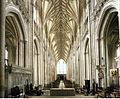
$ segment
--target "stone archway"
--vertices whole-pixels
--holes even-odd
[[[111,16],[112,17],[111,20],[110,24],[108,28],[108,32],[105,37],[106,49],[106,59],[108,56],[107,62],[109,65],[108,69],[117,69],[118,65],[117,67],[117,62],[116,58],[118,58],[118,53],[117,53],[119,41],[119,33],[118,18],[118,13],[112,13]],[[119,77],[115,76],[112,76],[111,73],[110,71],[107,72],[110,72],[109,77],[110,75],[110,85],[112,85],[113,84],[117,86],[118,84],[118,79],[117,78]]]
[[[114,84],[114,85],[118,85],[118,76],[114,77],[112,77],[110,73],[110,69],[114,69],[113,68],[117,69],[117,61],[116,63],[117,52],[119,40],[119,33],[118,18],[118,14],[115,10],[115,8],[113,8],[106,10],[106,11],[103,18],[105,20],[102,20],[102,24],[100,25],[101,29],[100,27],[99,42],[99,64],[98,71],[99,69],[99,74],[102,74],[103,72],[103,76],[101,78],[99,75],[99,86],[104,87],[110,86],[110,85]],[[113,82],[113,78],[116,83],[116,84]]]
[[[10,12],[9,13],[6,17],[5,22],[5,43],[6,43],[5,47],[7,48],[8,56],[7,62],[9,62],[6,64],[12,65],[12,70],[15,66],[16,68],[19,67],[23,67],[27,66],[25,64],[25,38],[24,34],[23,29],[21,26],[21,23],[19,21],[18,15],[14,13]],[[17,76],[13,71],[11,72],[10,73],[8,69],[6,69],[5,76],[5,86],[6,84],[5,88],[6,92],[5,91],[6,98],[7,96],[10,92],[10,88],[14,87],[14,86],[18,85],[23,81],[19,79],[21,79],[21,75],[20,77],[18,73]]]

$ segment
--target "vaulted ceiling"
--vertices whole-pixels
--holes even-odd
[[[50,44],[51,44],[54,51],[55,56],[56,60],[62,59],[66,60],[68,56],[75,37],[79,26],[79,19],[80,1],[78,0],[40,0],[41,2],[42,10],[42,19],[45,31],[45,34],[47,31],[48,39],[50,40]]]

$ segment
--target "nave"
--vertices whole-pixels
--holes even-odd
[[[120,0],[0,0],[0,98],[15,97],[28,96],[33,97],[37,97],[38,94],[41,98],[48,91],[50,95],[47,96],[51,97],[59,97],[64,96],[69,97],[83,97],[81,96],[90,97],[120,97],[120,5]]]

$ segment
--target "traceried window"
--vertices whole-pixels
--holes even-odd
[[[57,74],[66,74],[67,73],[67,69],[66,62],[62,59],[60,59],[57,64]]]

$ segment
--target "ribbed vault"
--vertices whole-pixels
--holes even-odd
[[[43,0],[42,3],[44,7],[44,11],[42,11],[43,18],[43,24],[45,29],[47,29],[44,31],[47,31],[47,34],[50,40],[50,42],[52,45],[55,55],[56,60],[62,59],[66,60],[69,54],[69,53],[71,46],[72,42],[73,44],[73,40],[75,37],[75,35],[77,31],[79,20],[78,16],[79,14],[79,0]]]

